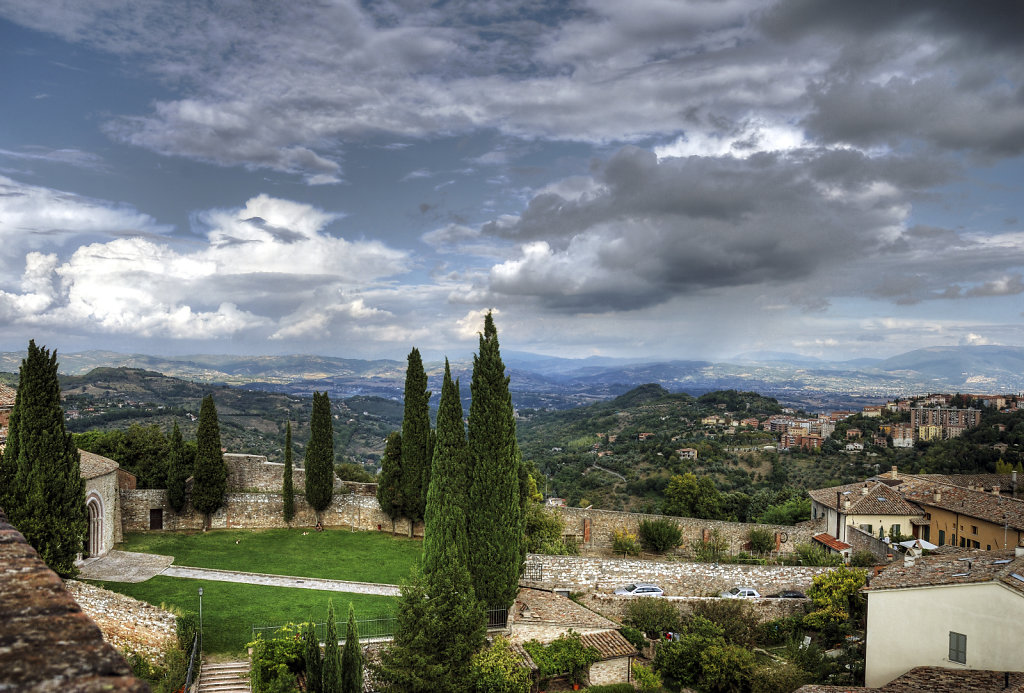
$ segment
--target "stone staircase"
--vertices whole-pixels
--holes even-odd
[[[236,662],[203,663],[201,670],[199,693],[250,693],[249,679],[250,665],[249,661],[234,661]]]

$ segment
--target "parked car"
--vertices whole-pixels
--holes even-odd
[[[720,596],[724,598],[758,598],[762,595],[756,590],[748,587],[734,587],[720,594]]]
[[[806,595],[802,592],[794,590],[782,590],[777,596],[780,598],[805,599]]]
[[[618,595],[649,596],[663,596],[663,590],[655,584],[651,583],[637,583],[627,585],[624,587],[618,588],[613,592]]]

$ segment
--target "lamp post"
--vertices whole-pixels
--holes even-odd
[[[202,651],[203,632],[202,619],[202,605],[203,587],[200,586],[198,589],[199,603],[199,623],[200,645],[199,650]]]

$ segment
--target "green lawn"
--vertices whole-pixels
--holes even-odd
[[[418,540],[393,536],[387,533],[332,530],[317,532],[306,529],[270,529],[266,530],[215,530],[204,533],[150,532],[128,534],[119,549],[175,556],[174,565],[212,568],[295,576],[396,584],[409,576],[411,569],[421,556],[423,544]]]
[[[326,617],[328,599],[333,599],[338,620],[347,620],[348,604],[352,603],[358,620],[393,614],[398,598],[289,588],[264,586],[158,576],[142,583],[102,582],[94,584],[157,605],[175,606],[183,610],[199,611],[198,587],[203,586],[203,612],[204,652],[216,654],[242,654],[251,638],[252,625],[275,625],[309,620],[323,621]]]

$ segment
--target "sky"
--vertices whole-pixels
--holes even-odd
[[[29,339],[64,352],[92,349],[152,353],[316,354],[357,358],[403,358],[414,345],[428,358],[471,354],[486,310],[494,310],[502,348],[575,358],[602,356],[724,360],[740,352],[779,351],[831,359],[888,356],[924,346],[1024,343],[1024,3],[999,1],[637,0],[306,1],[0,0],[0,350],[23,350]]]

